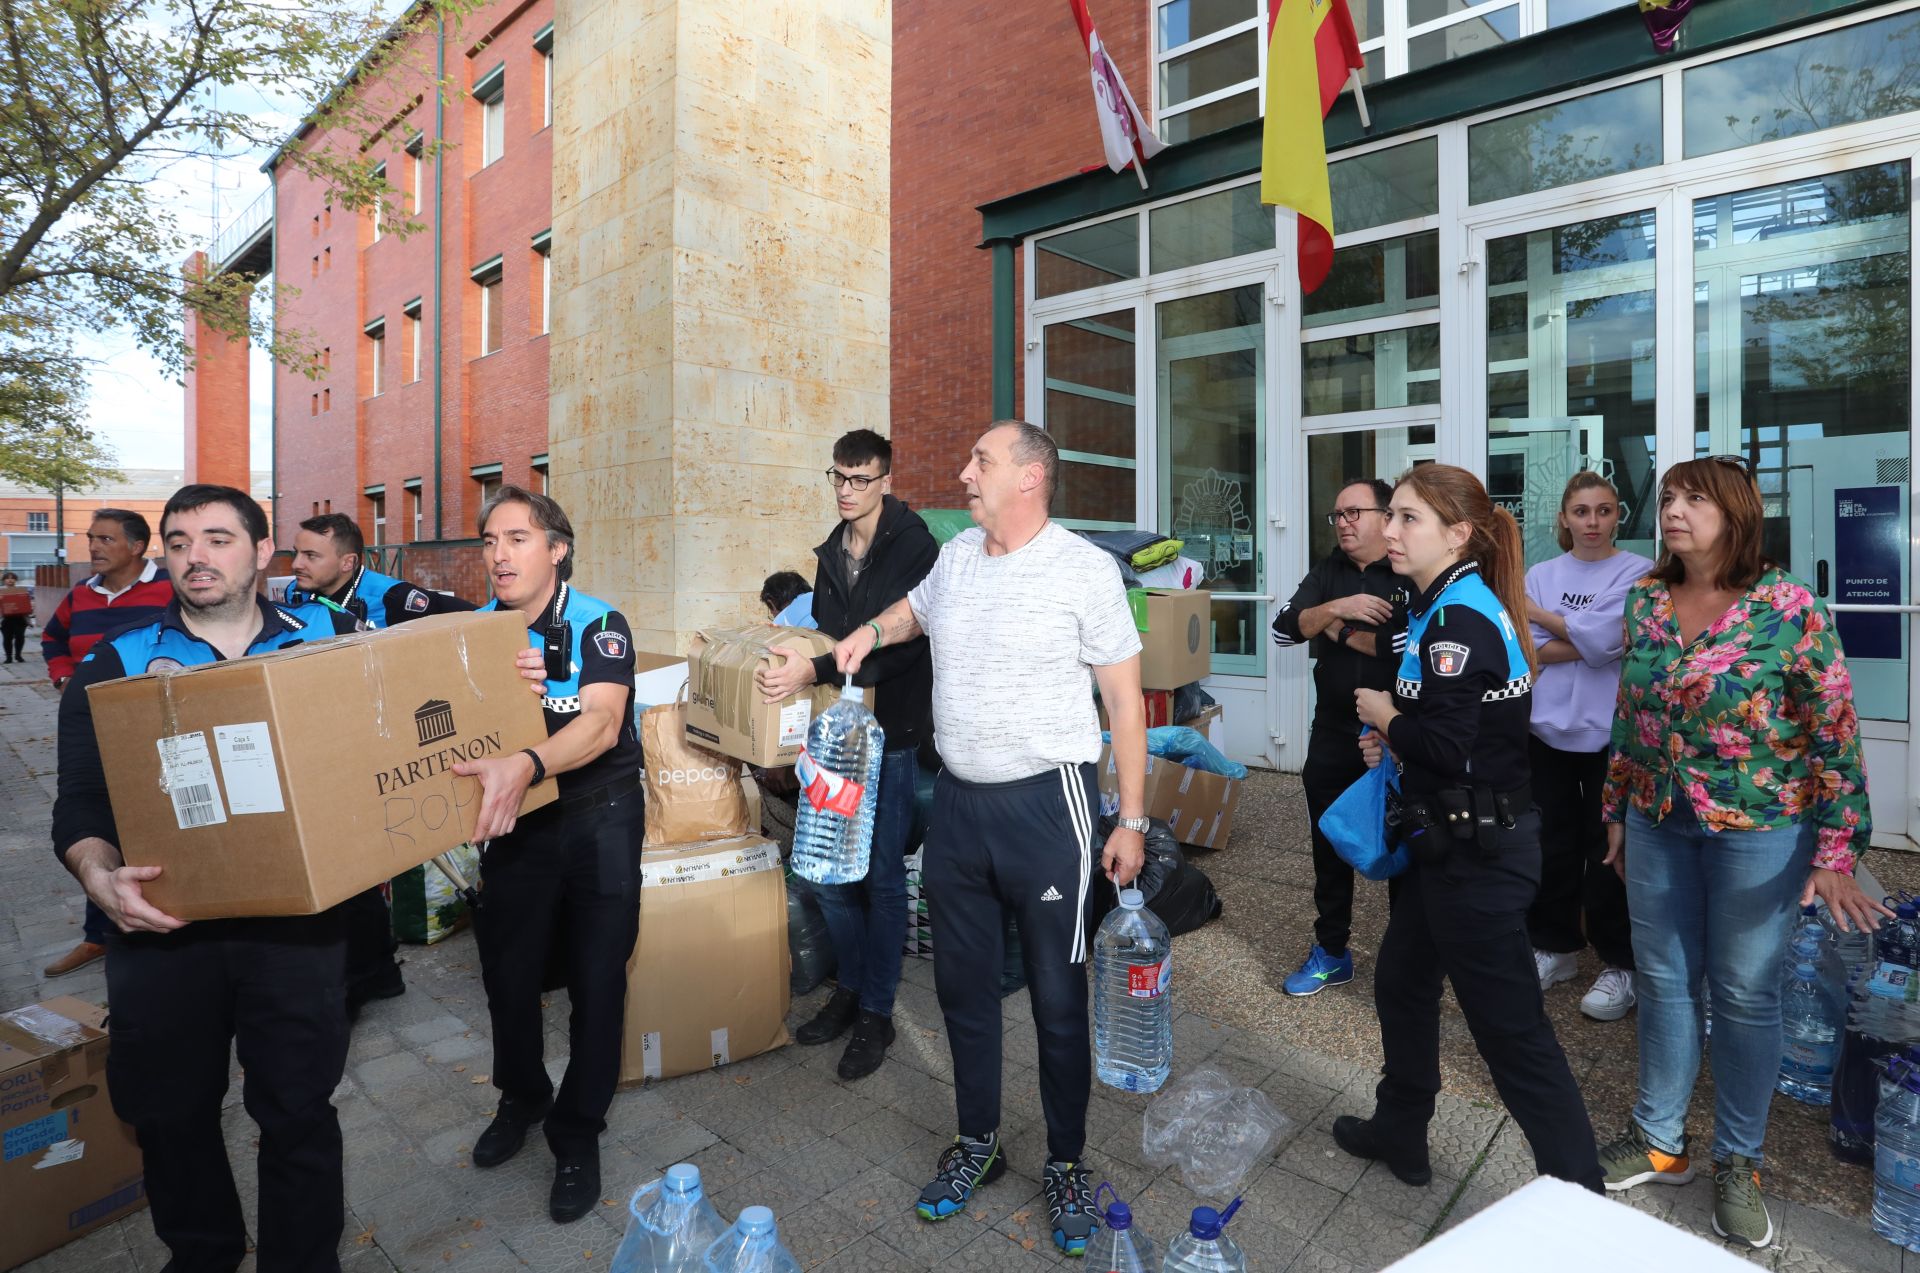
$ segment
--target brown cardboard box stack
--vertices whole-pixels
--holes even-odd
[[[688,653],[688,741],[764,768],[792,765],[802,750],[812,718],[838,698],[839,688],[831,684],[817,685],[775,703],[766,703],[753,682],[756,669],[774,664],[774,647],[796,648],[813,657],[831,650],[834,642],[817,630],[764,624],[745,628],[707,630],[697,634]]]
[[[112,1111],[104,1073],[109,1039],[103,1027],[105,1010],[64,996],[0,1015],[0,1164],[0,1268],[13,1268],[146,1205],[142,1158],[131,1130]]]
[[[1186,766],[1166,757],[1147,756],[1145,790],[1146,816],[1168,822],[1177,841],[1185,844],[1218,850],[1227,844],[1243,781]],[[1104,813],[1117,810],[1118,782],[1110,746],[1102,749],[1098,775]]]
[[[790,995],[785,881],[778,846],[761,836],[747,836],[729,840],[655,847],[643,851],[640,938],[630,962],[621,1080],[624,1084],[676,1076],[719,1066],[785,1045],[789,1041],[784,1026]]]
[[[1142,688],[1149,690],[1175,690],[1209,675],[1211,654],[1210,629],[1211,595],[1208,591],[1173,591],[1135,588],[1128,593],[1143,648],[1140,658]]]
[[[153,673],[94,685],[88,690],[124,858],[130,864],[164,867],[145,894],[160,909],[183,919],[314,914],[469,840],[478,813],[479,781],[453,775],[452,764],[536,745],[547,737],[538,701],[513,665],[528,637],[520,616],[489,612],[427,617],[398,627],[320,641],[246,659]],[[522,814],[554,800],[552,783],[530,790]]]

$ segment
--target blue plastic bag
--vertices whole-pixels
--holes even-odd
[[[1212,745],[1204,735],[1190,726],[1163,726],[1146,729],[1148,755],[1173,760],[1185,766],[1236,780],[1245,779],[1249,771],[1246,766],[1230,759]],[[1103,743],[1111,744],[1111,732],[1103,730],[1101,736]]]
[[[1397,773],[1391,758],[1383,756],[1380,764],[1362,776],[1335,800],[1320,820],[1319,827],[1341,858],[1368,880],[1386,880],[1404,871],[1412,860],[1405,845],[1388,848],[1386,821],[1387,798],[1390,787],[1397,790]]]

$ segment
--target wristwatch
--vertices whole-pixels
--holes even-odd
[[[1358,630],[1350,623],[1344,623],[1340,629],[1335,639],[1337,643],[1343,646],[1347,645],[1350,637]]]
[[[1150,820],[1144,816],[1139,817],[1118,817],[1115,822],[1118,827],[1144,835],[1150,828]]]

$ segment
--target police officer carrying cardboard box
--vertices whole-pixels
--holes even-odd
[[[315,601],[341,609],[370,628],[384,628],[431,614],[467,612],[475,608],[473,603],[373,571],[366,566],[364,539],[355,520],[341,513],[325,513],[302,521],[296,533],[292,567],[294,578],[284,592],[289,606]],[[367,1001],[397,997],[406,987],[396,958],[391,917],[385,897],[377,887],[348,900],[349,958],[347,1007],[351,1019]]]
[[[601,1199],[598,1141],[618,1078],[626,995],[626,968],[637,938],[643,817],[639,745],[631,711],[635,662],[628,621],[606,603],[571,589],[573,530],[564,510],[549,497],[506,485],[488,501],[478,518],[483,560],[496,598],[481,609],[517,611],[528,623],[529,648],[519,656],[522,672],[542,695],[549,739],[533,749],[453,766],[456,774],[478,776],[484,789],[473,839],[483,842],[482,895],[475,922],[494,1042],[493,1082],[501,1094],[496,1116],[473,1147],[474,1166],[495,1167],[519,1152],[529,1128],[541,1120],[557,1163],[549,1211],[556,1223],[578,1220]],[[551,946],[562,949],[571,1006],[569,1063],[557,1093],[543,1066],[542,978]],[[559,799],[521,819],[516,815],[527,788],[551,778],[558,782]]]
[[[339,1269],[337,1249],[344,1223],[341,1132],[330,1098],[344,1071],[348,1040],[344,995],[346,941],[343,906],[311,916],[180,921],[147,902],[142,890],[163,868],[124,866],[87,692],[89,685],[150,671],[206,664],[281,649],[355,630],[351,617],[318,605],[279,607],[257,594],[256,585],[274,550],[262,508],[244,492],[224,486],[190,485],[173,494],[161,517],[161,536],[175,597],[159,617],[103,638],[79,666],[63,692],[59,715],[59,774],[52,829],[55,852],[112,922],[106,978],[111,1006],[108,1081],[115,1112],[134,1129],[145,1159],[145,1184],[156,1234],[169,1249],[174,1270],[232,1270],[247,1252],[247,1233],[220,1123],[232,1045],[244,1069],[244,1106],[259,1128],[258,1268],[263,1272]]]

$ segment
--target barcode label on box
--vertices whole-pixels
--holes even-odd
[[[172,801],[178,827],[181,831],[225,823],[227,818],[215,778],[213,761],[204,732],[197,731],[156,740],[161,766],[161,785]]]
[[[268,725],[260,721],[216,726],[213,732],[228,804],[233,815],[281,813],[285,807]]]
[[[643,1078],[651,1080],[661,1078],[661,1036],[659,1032],[647,1032],[642,1035],[642,1064]]]
[[[731,1060],[729,1040],[729,1031],[726,1026],[710,1030],[710,1042],[713,1066],[717,1068],[728,1064]]]

